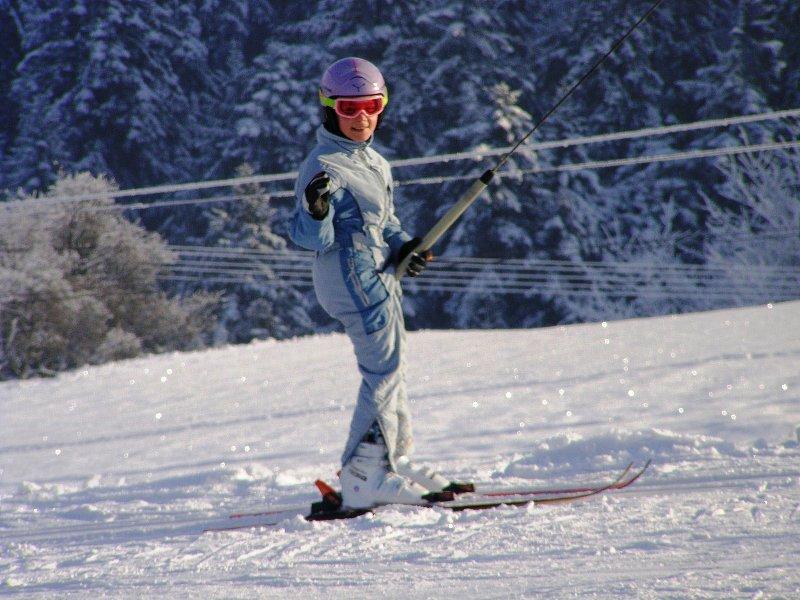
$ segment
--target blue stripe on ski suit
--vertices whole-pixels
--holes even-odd
[[[317,252],[314,268],[314,287],[319,302],[328,314],[342,323],[353,345],[362,379],[346,445],[342,457],[342,465],[347,463],[361,439],[377,420],[387,444],[391,465],[399,455],[410,454],[413,446],[405,388],[405,329],[400,301],[402,293],[393,276],[392,260],[402,244],[411,238],[402,228],[394,212],[391,173],[388,163],[366,143],[357,143],[332,134],[321,127],[317,133],[318,144],[301,166],[296,185],[297,208],[292,220],[290,236],[299,245]],[[314,220],[307,211],[304,190],[309,181],[323,170],[331,179],[331,205],[328,215],[321,221]]]

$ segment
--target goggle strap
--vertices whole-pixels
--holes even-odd
[[[319,94],[320,103],[324,106],[330,107],[331,108],[335,108],[335,99],[327,97],[323,94],[320,89]]]

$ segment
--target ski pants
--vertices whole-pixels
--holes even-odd
[[[376,421],[387,445],[389,462],[393,469],[397,458],[411,453],[413,444],[405,381],[405,355],[406,335],[401,303],[402,292],[399,284],[391,274],[377,273],[375,263],[351,247],[342,247],[318,254],[313,271],[315,293],[320,304],[330,316],[342,323],[353,346],[362,380],[350,426],[349,435],[341,458],[343,466],[349,461],[359,443]]]

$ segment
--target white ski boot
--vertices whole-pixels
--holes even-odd
[[[427,489],[388,469],[387,449],[382,440],[377,442],[362,441],[356,448],[354,455],[343,468],[340,474],[340,480],[342,491],[342,503],[344,508],[370,508],[378,505],[395,503],[404,504],[424,505],[429,502],[422,497],[428,493]]]

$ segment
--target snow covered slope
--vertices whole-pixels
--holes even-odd
[[[0,383],[0,597],[324,598],[533,597],[800,597],[800,456],[795,429],[800,422],[800,302],[727,311],[536,330],[419,332],[410,335],[409,389],[416,420],[417,457],[454,476],[496,486],[592,481],[606,477],[631,460],[654,459],[652,470],[631,489],[569,506],[508,508],[469,513],[410,507],[391,508],[351,521],[312,524],[295,517],[269,529],[201,534],[202,528],[222,521],[229,512],[314,500],[314,478],[333,480],[358,382],[349,342],[339,334],[132,360],[61,375],[56,379]]]

